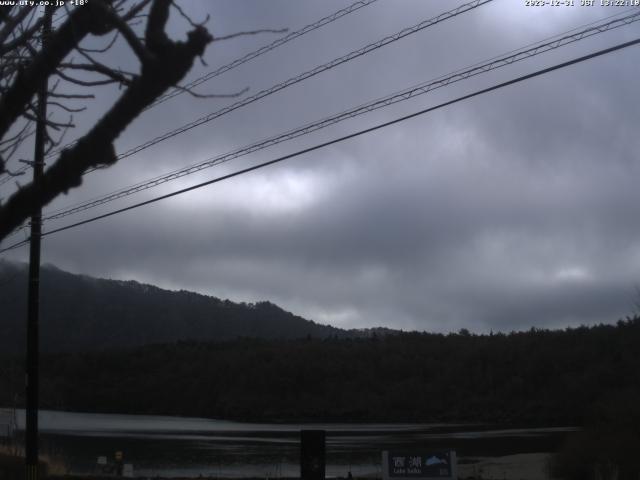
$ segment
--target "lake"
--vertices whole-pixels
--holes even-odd
[[[301,429],[324,429],[327,433],[327,477],[345,477],[350,470],[354,476],[380,476],[381,450],[415,450],[456,449],[460,458],[554,451],[567,433],[575,429],[570,427],[503,429],[487,425],[451,424],[351,424],[343,423],[285,424],[247,423],[199,418],[40,411],[41,451],[64,462],[71,474],[98,473],[97,458],[104,455],[112,461],[116,451],[124,452],[124,462],[133,464],[135,476],[162,477],[292,477],[299,476],[299,438]],[[18,411],[18,427],[24,430],[24,411]]]

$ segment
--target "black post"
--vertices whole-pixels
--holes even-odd
[[[41,210],[39,206],[31,218],[31,226],[29,268],[27,322],[26,381],[26,424],[25,447],[26,480],[34,480],[38,479],[38,409],[39,401],[38,397],[39,389],[39,291],[41,236]],[[44,77],[38,90],[38,103],[33,170],[33,183],[37,193],[39,189],[44,166],[44,147],[46,135],[46,123],[48,78]],[[51,21],[53,12],[50,7],[45,7],[45,19],[42,29],[42,44],[44,50],[51,30]]]
[[[326,434],[324,430],[301,430],[301,450],[300,454],[301,466],[301,480],[325,480],[325,440]]]

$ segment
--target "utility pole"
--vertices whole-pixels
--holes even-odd
[[[25,447],[26,480],[37,480],[39,476],[38,467],[38,421],[39,389],[39,294],[40,272],[41,230],[41,208],[37,207],[31,218],[27,319],[26,382],[26,424]],[[33,169],[33,182],[36,192],[40,193],[42,175],[44,167],[44,156],[46,133],[47,98],[48,86],[48,76],[42,79],[37,95],[37,117]],[[46,6],[44,12],[44,22],[42,28],[42,51],[46,48],[50,36],[53,11],[51,7]]]

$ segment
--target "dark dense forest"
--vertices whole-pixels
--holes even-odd
[[[640,399],[640,316],[613,324],[553,331],[539,330],[507,334],[473,335],[465,331],[449,335],[412,333],[354,339],[337,338],[292,340],[243,339],[225,342],[185,342],[100,352],[47,354],[42,360],[42,407],[61,410],[178,415],[261,421],[300,420],[379,421],[454,421],[536,425],[581,425],[597,405],[619,397]],[[0,360],[0,404],[10,404],[13,393],[23,393],[22,359],[13,357]]]
[[[266,301],[253,304],[237,303],[187,291],[171,291],[133,281],[108,280],[73,274],[45,265],[41,272],[41,347],[43,351],[53,352],[94,350],[103,348],[128,347],[185,340],[226,340],[246,336],[261,338],[288,339],[307,337],[324,338],[331,335],[348,336],[359,335],[364,332],[350,332],[304,319]],[[0,352],[22,354],[26,341],[26,325],[27,265],[0,261]]]

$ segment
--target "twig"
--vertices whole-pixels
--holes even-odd
[[[171,4],[178,11],[182,17],[186,19],[189,24],[193,27],[201,27],[205,25],[209,20],[210,19],[210,15],[208,13],[204,21],[200,23],[195,23],[183,10],[176,2],[172,1]]]
[[[238,32],[230,35],[214,37],[214,41],[220,41],[227,40],[243,36],[247,36],[265,33],[285,33],[289,30],[285,28],[286,29],[277,29],[279,30],[271,29],[262,29],[250,31]]]
[[[90,94],[69,94],[55,93],[49,92],[48,96],[55,98],[77,99],[94,99],[96,95]]]
[[[105,47],[100,49],[92,49],[84,47],[82,49],[83,51],[93,53],[103,53],[109,50],[115,43],[121,32],[117,31],[116,31],[114,35],[113,39],[111,39]]]
[[[116,83],[119,81],[114,79],[91,81],[86,81],[74,78],[64,73],[58,69],[56,69],[55,74],[68,81],[79,86],[88,87],[99,86]]]
[[[49,105],[58,107],[70,113],[78,113],[86,110],[86,106],[78,108],[74,108],[68,107],[58,102],[52,101],[48,101],[47,104]]]

